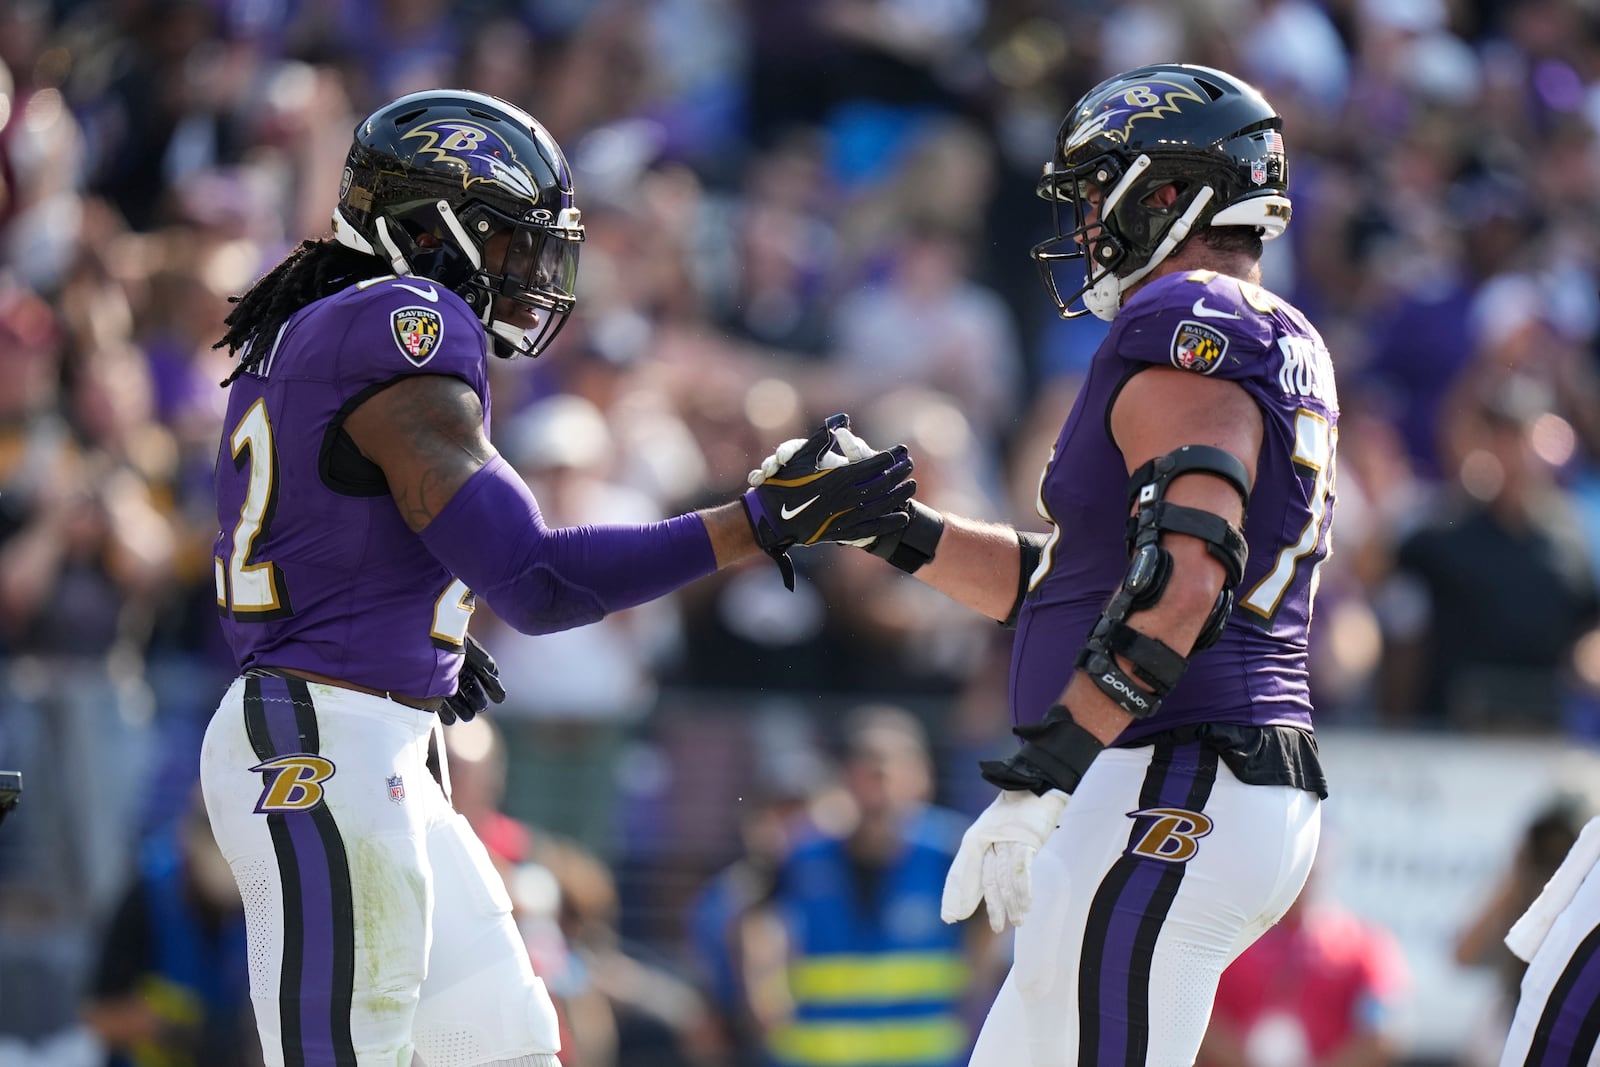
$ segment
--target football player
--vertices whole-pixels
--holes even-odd
[[[1062,315],[1093,314],[1112,323],[1042,472],[1037,502],[1048,536],[941,514],[913,500],[911,523],[867,546],[893,564],[986,615],[1016,628],[1009,692],[1019,750],[980,769],[1000,793],[969,829],[945,881],[943,918],[959,922],[983,903],[995,931],[1024,921],[1011,970],[983,1027],[971,1062],[981,1067],[1192,1064],[1223,968],[1289,907],[1306,879],[1317,846],[1323,786],[1307,682],[1307,629],[1333,514],[1338,403],[1329,352],[1304,315],[1259,285],[1262,242],[1282,235],[1291,217],[1282,119],[1255,88],[1219,70],[1159,64],[1119,74],[1088,92],[1065,119],[1037,190],[1055,212],[1056,234],[1032,250]],[[791,441],[762,467],[774,469],[801,443]]]
[[[1590,819],[1538,897],[1506,935],[1505,944],[1528,965],[1522,979],[1520,995],[1500,1063],[1504,1067],[1551,1067],[1600,1062],[1600,819]]]
[[[571,314],[583,225],[563,152],[539,123],[518,107],[478,93],[431,90],[392,101],[358,125],[342,177],[332,239],[306,241],[238,300],[222,343],[238,355],[215,473],[220,531],[214,553],[217,607],[240,670],[205,734],[201,773],[208,812],[246,902],[254,1008],[269,1067],[406,1067],[415,1053],[430,1067],[551,1067],[559,1050],[553,1008],[510,918],[510,901],[484,850],[425,766],[431,733],[504,697],[493,662],[467,632],[476,597],[529,635],[586,624],[765,551],[787,569],[790,545],[890,534],[905,524],[911,464],[903,448],[847,463],[833,446],[846,418],[834,416],[776,477],[729,504],[650,525],[550,528],[526,487],[490,443],[487,357],[537,357]]]

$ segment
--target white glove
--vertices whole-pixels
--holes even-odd
[[[845,426],[834,431],[835,443],[841,451],[830,450],[822,455],[819,465],[822,469],[830,469],[869,458],[875,454],[874,450]],[[748,484],[753,488],[762,484],[769,478],[775,475],[779,468],[788,463],[806,442],[805,438],[788,439],[778,446],[774,453],[765,458],[759,467],[750,471],[747,478]],[[863,538],[839,543],[865,548],[870,546],[877,538]]]
[[[1009,924],[1020,926],[1032,902],[1031,865],[1038,850],[1056,827],[1069,796],[1056,789],[1039,796],[1027,791],[1004,790],[967,830],[946,877],[941,904],[941,918],[947,923],[956,923],[973,914],[981,898],[985,905],[990,926],[998,934]]]
[[[846,426],[834,431],[834,440],[840,451],[836,452],[831,450],[822,456],[820,465],[824,470],[869,458],[877,452]],[[748,483],[752,488],[758,486],[774,475],[780,467],[789,462],[806,442],[807,438],[796,438],[787,440],[778,446],[774,453],[765,458],[759,467],[749,472]]]

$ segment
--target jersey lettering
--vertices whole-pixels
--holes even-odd
[[[449,652],[460,652],[464,650],[466,633],[475,607],[475,597],[469,588],[458,579],[454,579],[439,596],[435,603],[430,639],[435,647]]]
[[[1286,335],[1278,338],[1278,345],[1283,358],[1278,381],[1279,387],[1286,395],[1312,397],[1332,408],[1337,408],[1338,403],[1330,357],[1325,347],[1309,337]]]
[[[1055,449],[1053,448],[1040,475],[1035,503],[1037,513],[1050,524],[1050,532],[1042,548],[1040,559],[1028,581],[1027,589],[1030,593],[1046,578],[1052,567],[1060,535],[1060,527],[1050,512],[1045,497],[1045,483],[1055,456]]]

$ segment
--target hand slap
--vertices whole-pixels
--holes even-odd
[[[831,415],[811,437],[786,441],[749,474],[750,487],[742,498],[757,544],[777,561],[787,586],[793,589],[793,568],[786,551],[794,545],[811,545],[826,541],[851,543],[898,531],[909,521],[907,505],[917,486],[908,477],[915,467],[904,445],[851,460],[835,447],[841,432],[848,433],[848,415]],[[859,454],[862,444],[850,433],[849,447]]]

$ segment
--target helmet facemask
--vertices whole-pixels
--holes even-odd
[[[558,221],[549,211],[533,211],[534,221],[522,222],[480,202],[465,206],[460,215],[443,200],[411,206],[373,219],[379,247],[370,250],[388,260],[396,275],[429,278],[460,294],[482,321],[496,355],[535,357],[544,351],[562,329],[574,308],[579,245],[585,235],[574,210],[565,213],[575,217]],[[532,309],[532,314],[518,314],[518,308]]]
[[[519,355],[535,357],[546,349],[565,324],[574,307],[581,228],[558,226],[550,217],[530,223],[519,222],[485,205],[476,205],[465,211],[464,227],[468,235],[485,234],[483,241],[467,243],[476,259],[474,272],[459,291],[484,323],[497,355],[508,358]]]
[[[1213,186],[1177,175],[1168,160],[1158,167],[1147,153],[1128,160],[1114,152],[1058,172],[1049,163],[1037,189],[1040,196],[1050,201],[1056,234],[1031,249],[1047,289],[1064,319],[1090,314],[1109,322],[1119,310],[1123,293],[1149,275],[1187,239],[1216,197]],[[1083,260],[1083,282],[1065,296],[1055,274],[1061,263]],[[1151,198],[1166,186],[1177,186],[1178,196],[1168,205],[1157,204]],[[1064,215],[1071,218],[1071,228],[1063,227]],[[1084,307],[1072,309],[1080,299]]]

